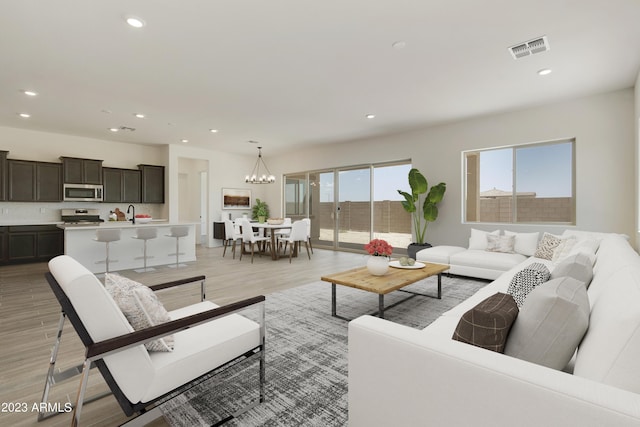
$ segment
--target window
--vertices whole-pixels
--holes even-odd
[[[575,169],[574,164],[575,140],[564,140],[552,142],[464,152],[465,190],[464,218],[468,222],[530,223],[558,223],[575,224]]]

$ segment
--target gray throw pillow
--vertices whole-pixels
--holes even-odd
[[[482,301],[470,310],[463,314],[453,335],[452,339],[490,350],[502,353],[511,327],[518,314],[518,309],[516,304],[511,295],[501,293],[497,293]]]
[[[105,273],[105,288],[115,301],[134,330],[138,331],[153,326],[170,321],[170,315],[152,290],[148,287],[118,274]],[[174,347],[174,335],[169,335],[162,338],[148,342],[145,345],[148,351],[173,351]]]
[[[582,282],[569,276],[551,280],[535,288],[528,296],[511,330],[505,348],[505,354],[514,357],[551,368],[560,370],[564,368],[570,360],[588,328],[590,309],[586,288]]]
[[[507,290],[508,294],[512,295],[519,308],[523,305],[528,294],[537,286],[549,280],[550,276],[549,269],[543,263],[532,263],[525,268],[514,275]]]
[[[577,253],[567,257],[557,264],[551,273],[551,279],[562,277],[572,277],[584,283],[587,288],[588,288],[593,277],[593,268],[590,256],[585,253]]]

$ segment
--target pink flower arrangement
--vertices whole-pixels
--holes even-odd
[[[369,243],[364,245],[364,249],[371,255],[376,256],[392,256],[393,247],[384,240],[380,239],[372,239]]]

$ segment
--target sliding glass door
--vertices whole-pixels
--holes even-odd
[[[337,243],[339,248],[356,249],[362,249],[364,244],[368,243],[371,239],[371,167],[345,170],[338,170],[338,200],[337,215],[338,219],[337,228],[338,236]]]
[[[335,225],[336,221],[335,186],[335,171],[329,171],[309,172],[309,209],[312,228],[311,233],[311,237],[312,245],[319,246],[335,247],[336,237]]]
[[[412,164],[406,162],[402,162],[332,169],[285,175],[284,201],[286,216],[295,220],[307,216],[307,211],[312,224],[311,239],[314,246],[336,249],[359,250],[373,238],[385,239],[397,249],[396,253],[403,253],[411,240],[411,222],[409,214],[403,209],[401,203],[403,199],[398,193],[398,189],[409,191],[407,176]]]

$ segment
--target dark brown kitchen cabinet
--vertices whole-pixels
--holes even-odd
[[[64,238],[63,231],[54,225],[32,225],[28,226],[15,226],[3,227],[8,230],[5,234],[6,241],[5,246],[7,255],[4,260],[5,263],[13,263],[45,261],[64,253]]]
[[[16,160],[7,160],[8,184],[8,201],[35,201],[36,194],[35,189],[36,176],[35,175],[35,162]]]
[[[62,165],[58,163],[39,162],[18,160],[7,160],[8,196],[8,201],[24,201],[57,202],[62,201]]]
[[[64,183],[85,184],[103,184],[102,160],[87,159],[68,157],[61,157],[64,174]]]
[[[137,170],[110,168],[103,168],[104,202],[120,202],[137,203],[141,202],[141,171]]]
[[[0,201],[6,201],[6,180],[7,166],[6,164],[8,151],[0,151]]]
[[[142,203],[164,203],[164,166],[148,165],[138,165],[141,172],[142,186]]]
[[[36,201],[57,202],[63,200],[62,185],[62,166],[58,163],[54,163],[36,162]]]

